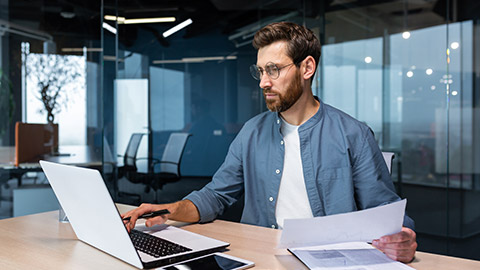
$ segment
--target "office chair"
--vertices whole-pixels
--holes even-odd
[[[155,202],[158,202],[157,191],[163,187],[163,185],[180,180],[181,176],[180,171],[180,165],[182,156],[188,139],[190,135],[189,133],[172,133],[169,138],[165,147],[161,160],[154,159],[152,163],[152,169],[153,177],[149,177],[146,179],[147,191],[149,191],[149,189],[153,189],[155,193]]]
[[[387,166],[388,170],[391,176],[392,171],[391,167],[392,167],[393,160],[395,156],[396,155],[392,152],[382,152],[383,157]]]
[[[148,193],[152,188],[155,193],[155,202],[158,202],[157,191],[163,187],[167,183],[173,182],[180,179],[180,164],[182,155],[187,141],[190,134],[186,133],[172,133],[169,138],[166,144],[161,160],[155,159],[152,158],[150,164],[148,164],[148,172],[139,172],[137,166],[137,160],[147,159],[149,158],[140,157],[142,158],[137,157],[138,149],[144,134],[134,133],[131,137],[124,156],[124,166],[120,167],[118,171],[119,178],[124,177],[129,181],[133,183],[141,183],[146,185],[145,192]],[[125,195],[137,198],[139,203],[142,197],[138,194],[135,194],[124,192],[119,192],[118,195],[121,196]]]
[[[142,175],[138,175],[138,169],[136,164],[137,158],[137,153],[142,139],[144,134],[142,133],[133,133],[130,138],[124,155],[123,156],[123,166],[119,167],[117,173],[118,177],[116,181],[118,181],[123,177],[133,183],[143,183]],[[118,198],[124,196],[134,197],[138,203],[141,201],[141,195],[127,192],[120,192],[118,189],[118,185],[119,184],[115,185],[116,189],[116,197]]]

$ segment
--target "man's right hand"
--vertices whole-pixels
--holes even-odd
[[[134,228],[137,220],[141,215],[149,213],[163,209],[169,210],[170,214],[161,215],[156,217],[148,218],[145,224],[148,227],[165,223],[169,219],[186,222],[198,222],[200,219],[199,213],[195,205],[191,201],[187,200],[184,200],[169,204],[142,204],[137,208],[127,212],[121,215],[122,219],[126,217],[130,217],[130,220],[123,220],[129,233]]]
[[[137,220],[141,215],[149,213],[163,209],[168,209],[172,214],[172,210],[168,208],[171,208],[171,204],[164,205],[152,204],[148,204],[144,203],[137,208],[129,211],[121,215],[122,219],[126,217],[130,217],[130,220],[125,220],[123,221],[129,233],[133,227],[134,229]],[[169,214],[159,216],[150,218],[146,220],[145,224],[148,228],[154,225],[161,224],[165,223],[168,219]]]

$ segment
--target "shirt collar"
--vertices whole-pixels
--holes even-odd
[[[315,114],[309,119],[299,127],[299,131],[302,130],[308,129],[316,125],[323,118],[324,110],[324,104],[317,96],[313,96],[320,104],[319,108]],[[273,114],[275,114],[275,122],[279,125],[282,121],[279,111]]]

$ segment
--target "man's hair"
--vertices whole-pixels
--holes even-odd
[[[318,39],[310,29],[291,22],[276,22],[268,25],[259,30],[255,35],[253,41],[253,45],[256,50],[278,41],[283,41],[287,42],[286,54],[292,59],[294,64],[298,67],[301,62],[308,56],[312,56],[315,60],[317,66],[318,65],[321,52],[321,46]]]

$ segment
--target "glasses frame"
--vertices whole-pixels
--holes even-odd
[[[292,63],[279,67],[274,63],[272,62],[267,62],[267,63],[264,68],[260,67],[255,64],[251,65],[250,68],[250,72],[253,78],[260,81],[262,78],[264,74],[264,72],[273,80],[277,79],[280,75],[280,71],[286,67],[296,64],[292,62]],[[272,73],[275,72],[277,73]]]

